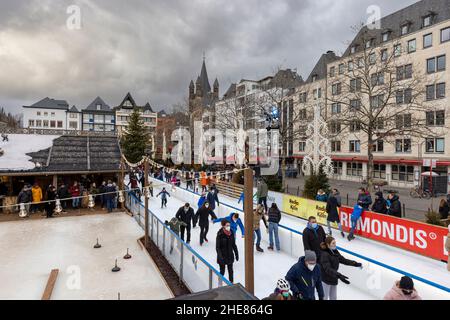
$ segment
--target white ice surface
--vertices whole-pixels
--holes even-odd
[[[51,147],[54,139],[58,138],[60,136],[50,135],[22,134],[8,134],[9,142],[4,142],[0,138],[0,147],[4,152],[3,156],[0,156],[0,170],[27,170],[35,168],[34,162],[28,161],[32,158],[26,155],[27,153],[36,152]]]
[[[136,240],[143,235],[142,229],[136,224],[134,219],[123,213],[75,217],[65,217],[43,220],[35,220],[0,223],[0,255],[1,259],[0,282],[0,299],[41,300],[51,269],[59,269],[59,273],[51,300],[87,299],[98,300],[117,299],[119,291],[121,299],[157,300],[172,298],[171,294],[154,263],[141,248]],[[116,274],[111,272],[116,258],[122,270]],[[122,259],[128,247],[132,256],[130,260]],[[78,271],[80,276],[80,290],[75,287]],[[102,249],[93,249],[97,237]]]
[[[337,241],[339,247],[382,263],[445,287],[450,288],[450,277],[445,265],[441,262],[393,247],[366,239],[360,238],[350,243],[338,236]],[[359,286],[355,285],[346,286],[341,283],[338,288],[339,299],[380,299],[394,282],[400,278],[401,274],[343,253],[348,258],[357,260],[363,263],[366,270],[362,271],[345,266],[341,267],[342,273],[353,276],[355,282],[359,282]],[[262,254],[255,252],[255,292],[258,297],[262,298],[272,291],[277,279],[284,277],[291,266],[297,261],[298,257],[284,252],[279,253],[266,251]],[[177,209],[186,202],[186,192],[181,190],[171,193],[171,187],[154,179],[155,196],[164,184],[172,197],[168,199],[168,208],[160,210],[160,200],[152,198],[149,204],[152,211],[162,220],[168,220],[175,215]],[[199,231],[198,227],[192,231],[191,246],[211,264],[217,267],[214,243],[215,236],[219,228],[218,224],[211,224],[209,234],[210,243],[200,247],[199,242]],[[450,299],[449,293],[419,282],[415,281],[423,296],[428,299]],[[306,226],[306,221],[283,214],[281,224],[298,231],[302,232]],[[238,235],[238,246],[242,260],[235,264],[235,282],[244,283],[243,270],[244,249],[242,240]],[[221,195],[220,201],[236,208],[241,208],[243,204],[237,204],[237,200]],[[371,271],[375,275],[382,272],[379,288],[371,288]],[[267,247],[268,237],[267,233],[263,230],[263,249]],[[295,241],[301,242],[299,235]],[[196,200],[192,205],[196,209]],[[282,247],[287,245],[282,242]]]

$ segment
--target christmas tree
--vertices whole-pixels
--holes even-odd
[[[122,137],[121,142],[122,149],[125,156],[127,160],[133,163],[139,162],[145,154],[145,153],[149,139],[149,134],[145,126],[143,121],[140,117],[140,113],[136,108],[131,115],[125,133]]]

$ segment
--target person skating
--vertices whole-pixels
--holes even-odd
[[[361,263],[347,259],[342,256],[337,249],[336,244],[336,240],[332,237],[327,237],[327,238],[323,247],[320,259],[321,275],[323,284],[324,292],[324,300],[337,300],[337,292],[338,280],[340,280],[346,284],[350,284],[348,277],[338,272],[340,263],[341,264],[354,267],[362,267]]]
[[[212,220],[217,219],[217,217],[214,212],[210,207],[210,203],[206,201],[203,205],[203,206],[198,209],[195,215],[195,221],[198,221],[198,224],[200,228],[200,245],[202,246],[205,241],[208,242],[207,236],[209,229],[209,216],[210,218],[210,215]]]
[[[217,192],[217,189],[211,188],[206,197],[206,199],[209,202],[211,210],[213,210],[213,212],[216,208],[216,203],[217,201],[217,205],[220,206],[219,200]]]
[[[268,210],[267,200],[268,192],[268,187],[265,181],[261,178],[259,178],[257,185],[257,191],[256,193],[258,202],[256,203],[261,204],[265,205],[264,206],[265,212],[269,211]]]
[[[278,230],[279,226],[279,222],[281,221],[281,213],[279,209],[278,208],[276,203],[272,203],[271,207],[268,212],[269,235],[269,245],[268,250],[274,250],[274,243],[275,241],[275,246],[278,252],[281,250]]]
[[[207,177],[206,172],[202,171],[200,174],[200,184],[202,189],[201,190],[202,192],[206,192],[207,190]]]
[[[187,233],[187,237],[186,241],[189,245],[191,238],[191,222],[193,218],[194,214],[194,212],[189,203],[186,203],[184,206],[180,207],[176,214],[176,218],[185,223],[186,225],[187,226],[182,226],[180,230],[181,232],[181,238],[184,242],[185,238],[184,236],[185,234],[185,230]]]
[[[56,188],[52,185],[50,185],[47,190],[46,195],[46,200],[50,202],[46,202],[45,209],[47,218],[53,218],[53,214],[56,206],[56,202],[55,201],[57,197],[57,195]]]
[[[253,226],[254,232],[256,236],[256,250],[261,253],[265,251],[260,247],[262,236],[261,234],[260,223],[262,219],[267,230],[268,229],[268,225],[266,220],[264,208],[262,204],[258,204],[253,214]]]
[[[385,214],[387,213],[387,203],[385,198],[384,200],[383,193],[380,191],[379,191],[375,193],[375,202],[373,203],[372,208],[371,210],[376,213]]]
[[[341,206],[341,197],[339,192],[337,189],[333,189],[331,194],[327,201],[326,209],[327,215],[327,225],[329,233],[329,235],[332,235],[332,231],[331,226],[332,223],[337,223],[339,229],[343,238],[345,237],[345,235],[343,231],[339,216],[339,209]]]
[[[245,234],[245,229],[243,224],[240,218],[238,213],[231,213],[230,215],[224,218],[219,218],[214,220],[213,223],[216,223],[221,222],[224,220],[228,221],[230,223],[231,229],[231,230],[236,237],[237,228],[239,227],[241,231],[242,235],[242,238],[244,238]]]
[[[231,283],[235,282],[234,281],[234,277],[233,266],[234,260],[239,261],[239,255],[237,247],[235,241],[235,234],[231,230],[230,221],[223,219],[221,223],[222,228],[218,231],[216,239],[216,244],[217,262],[219,265],[220,273],[223,277],[225,274],[225,268],[227,268],[229,277],[228,278]]]
[[[159,194],[155,197],[159,197],[161,194],[161,210],[164,206],[165,207],[167,208],[167,199],[168,195],[170,198],[170,194],[167,192],[165,188],[164,187],[160,193],[157,193]]]
[[[369,210],[370,205],[372,204],[372,200],[371,196],[369,192],[367,192],[365,188],[360,188],[359,191],[357,202],[357,204],[361,206],[364,210]]]
[[[414,282],[409,276],[405,276],[401,278],[401,280],[396,282],[393,287],[390,291],[385,294],[384,300],[422,300],[418,293],[414,287]]]
[[[362,215],[364,210],[363,207],[358,204],[354,206],[353,211],[351,215],[351,229],[349,234],[347,238],[350,242],[351,241],[355,239],[354,235],[357,225],[358,222]]]
[[[207,201],[206,194],[205,192],[202,192],[200,197],[199,198],[197,205],[198,208],[201,208],[206,201]]]
[[[393,193],[390,193],[388,197],[389,201],[389,204],[387,212],[388,215],[393,216],[400,218],[402,217],[402,208],[401,203],[397,194]]]
[[[317,291],[319,300],[324,300],[324,292],[322,283],[320,267],[317,264],[317,257],[314,251],[306,250],[305,252],[305,256],[299,258],[299,261],[294,265],[290,269],[285,277],[289,284],[294,297],[299,300],[315,300],[315,291]]]
[[[169,221],[165,221],[165,224],[178,236],[180,236],[180,228],[182,227],[186,227],[186,224],[175,217]],[[170,249],[169,253],[172,254],[174,246],[174,242],[175,238],[171,233],[170,237],[171,237],[170,245]]]
[[[294,298],[291,293],[290,290],[290,286],[288,281],[284,279],[279,279],[277,282],[277,286],[273,293],[271,294],[267,297],[261,300],[283,301],[290,300],[294,300]]]
[[[325,243],[326,235],[325,230],[317,222],[315,217],[311,216],[308,220],[307,227],[304,229],[302,238],[305,251],[309,250],[314,251],[319,260],[321,251],[321,244]]]

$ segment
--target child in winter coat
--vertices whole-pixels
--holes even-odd
[[[414,286],[413,280],[409,277],[405,276],[401,278],[401,280],[397,282],[389,292],[385,295],[384,300],[423,300],[418,294]]]
[[[358,204],[356,204],[351,215],[351,228],[350,233],[347,238],[348,238],[349,241],[351,241],[356,238],[354,236],[355,228],[356,230],[358,220],[360,219],[364,210],[362,206]]]
[[[164,187],[162,190],[156,197],[159,197],[161,194],[161,208],[166,207],[167,207],[167,196],[171,197],[170,196],[170,195],[166,190]]]

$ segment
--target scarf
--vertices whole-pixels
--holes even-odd
[[[228,231],[225,229],[223,229],[223,230],[225,234],[225,235],[230,236],[231,236],[231,231],[232,230]]]

